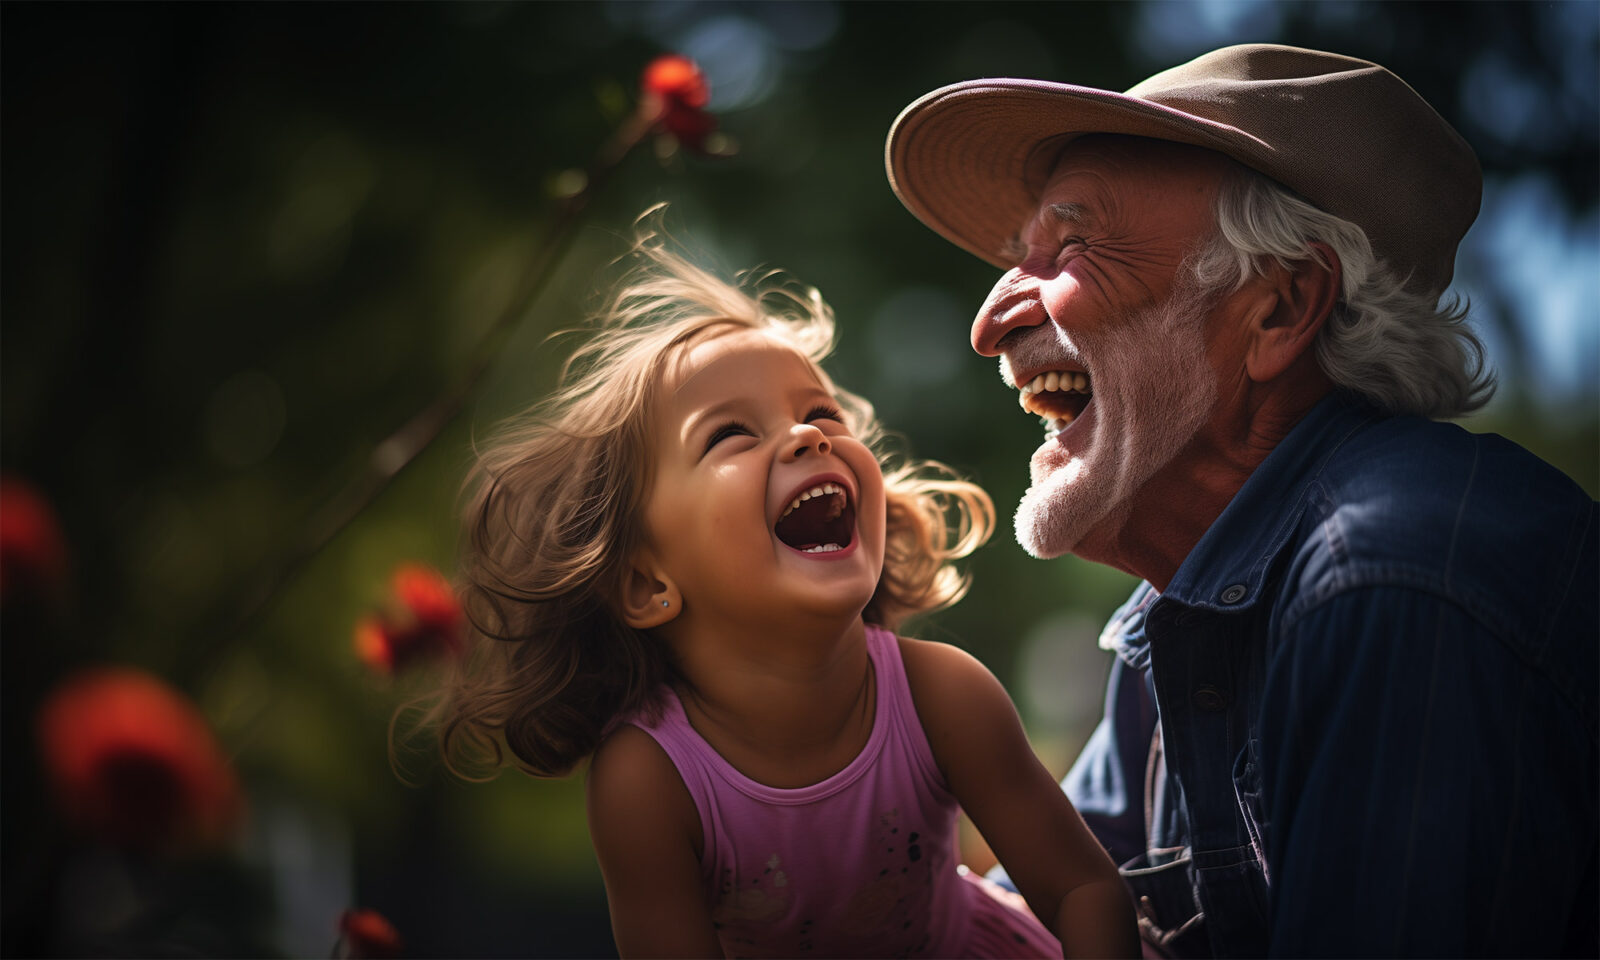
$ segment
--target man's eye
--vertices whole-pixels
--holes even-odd
[[[708,452],[722,441],[736,435],[751,435],[750,429],[743,424],[735,421],[731,421],[720,426],[712,432],[707,441],[704,450]]]
[[[808,422],[819,419],[827,419],[843,423],[843,414],[836,406],[825,404],[819,404],[807,413],[805,419]]]

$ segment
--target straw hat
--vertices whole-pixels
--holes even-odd
[[[910,104],[894,122],[885,147],[890,184],[910,211],[942,236],[1003,270],[1015,264],[1002,250],[1029,216],[1063,146],[1076,136],[1092,133],[1126,134],[1174,141],[1217,150],[1287,186],[1315,205],[1364,228],[1378,256],[1411,278],[1411,288],[1437,295],[1449,285],[1458,243],[1478,213],[1481,193],[1481,171],[1471,147],[1413,89],[1380,65],[1336,54],[1267,43],[1225,47],[1149,78],[1121,94],[1089,87],[1024,79],[980,79],[944,86]]]

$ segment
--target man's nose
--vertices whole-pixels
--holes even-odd
[[[999,343],[1005,335],[1016,329],[1039,326],[1047,322],[1049,317],[1040,300],[1037,279],[1020,268],[1009,270],[996,284],[974,319],[971,330],[971,342],[974,350],[982,356],[998,356],[1000,352]]]
[[[816,425],[808,422],[795,424],[783,449],[783,460],[788,463],[810,453],[826,454],[831,451],[831,441]]]

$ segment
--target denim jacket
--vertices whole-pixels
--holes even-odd
[[[1566,477],[1505,439],[1413,417],[1389,418],[1337,394],[1320,403],[1261,464],[1160,593],[1143,583],[1107,626],[1101,643],[1116,651],[1104,718],[1062,785],[1121,868],[1136,899],[1142,935],[1162,952],[1176,956],[1335,955],[1597,955],[1597,828],[1600,824],[1600,626],[1596,504]]]

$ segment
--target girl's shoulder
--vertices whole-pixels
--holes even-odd
[[[614,935],[624,955],[712,956],[721,954],[703,892],[700,860],[703,840],[694,804],[665,751],[643,730],[629,724],[618,727],[604,740],[591,761],[586,784],[586,800],[590,834],[610,903]]]
[[[897,636],[896,641],[912,693],[921,710],[921,700],[925,695],[931,700],[962,703],[974,696],[982,698],[998,689],[1001,696],[1005,695],[996,678],[976,657],[951,644]]]
[[[670,838],[675,843],[688,836],[698,856],[702,841],[700,819],[693,798],[669,755],[647,732],[631,724],[619,724],[602,742],[591,760],[585,783],[587,816],[597,843],[603,835],[621,840],[624,845],[638,841],[622,839],[642,836],[659,841]]]
[[[1002,684],[980,660],[958,647],[945,643],[898,637],[898,645],[917,716],[941,769],[949,775],[951,763],[974,751],[991,750],[1002,736],[1020,725],[1014,705]]]

